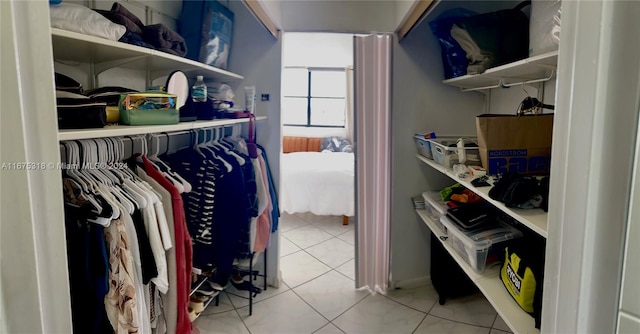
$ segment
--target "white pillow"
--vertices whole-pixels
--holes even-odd
[[[124,26],[112,22],[100,14],[84,6],[73,4],[61,3],[60,5],[50,6],[51,27],[104,38],[111,40],[117,41],[125,34],[126,30]]]

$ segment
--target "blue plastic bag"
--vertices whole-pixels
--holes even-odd
[[[452,37],[450,32],[453,25],[459,18],[468,17],[478,14],[476,12],[462,8],[454,8],[444,12],[435,19],[428,23],[433,33],[439,41],[441,48],[442,57],[445,79],[462,76],[467,74],[467,70],[468,62],[466,53],[455,39]]]

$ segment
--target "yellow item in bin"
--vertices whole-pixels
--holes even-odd
[[[120,119],[123,124],[132,125],[158,125],[177,124],[179,121],[179,113],[177,107],[177,96],[172,94],[152,92],[145,92],[143,93],[136,93],[122,94],[119,101]]]
[[[509,253],[508,246],[505,249],[505,261],[501,270],[501,279],[504,285],[513,298],[520,306],[524,310],[529,313],[534,313],[534,301],[536,290],[536,279],[531,268],[527,266],[516,253]]]
[[[106,106],[106,122],[109,123],[118,123],[120,119],[120,111],[118,106]]]

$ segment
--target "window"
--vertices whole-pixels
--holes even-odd
[[[344,69],[336,68],[309,68],[293,67],[284,69],[282,78],[283,86],[282,116],[284,125],[291,126],[322,127],[345,127],[345,115],[346,79]]]

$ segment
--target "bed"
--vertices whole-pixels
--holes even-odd
[[[280,204],[283,211],[292,214],[297,213],[310,212],[316,215],[332,215],[343,216],[343,223],[347,222],[349,216],[355,216],[355,203],[354,152],[321,152],[322,138],[309,138],[284,136],[283,141],[283,156],[281,162],[281,199]]]

